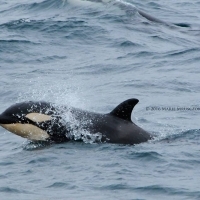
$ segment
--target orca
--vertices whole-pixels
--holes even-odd
[[[44,141],[65,142],[73,139],[73,131],[77,131],[82,130],[88,131],[91,135],[100,134],[100,142],[116,143],[121,144],[138,144],[147,141],[152,138],[151,134],[141,128],[131,121],[131,114],[134,107],[140,100],[133,98],[125,101],[120,104],[109,113],[103,114],[93,112],[85,111],[80,109],[64,106],[59,106],[52,103],[42,101],[38,102],[31,101],[19,103],[13,105],[4,111],[0,116],[0,124],[2,127],[15,134],[33,141]],[[75,120],[76,124],[75,126],[72,126],[70,120],[66,121],[65,115],[71,116],[71,119]]]
[[[156,23],[162,24],[171,27],[177,27],[190,28],[190,24],[184,23],[170,23],[155,17],[138,8],[134,5],[131,3],[127,2],[123,0],[68,0],[69,3],[73,5],[77,5],[88,6],[93,5],[96,3],[101,3],[105,4],[112,3],[117,6],[121,9],[127,11],[125,12],[136,11],[141,16],[148,20],[149,21]]]

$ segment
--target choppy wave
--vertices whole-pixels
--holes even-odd
[[[180,133],[171,135],[166,138],[168,141],[173,142],[179,140],[177,141],[184,140],[188,142],[189,139],[191,141],[189,142],[196,141],[198,143],[199,143],[200,135],[200,131],[199,129],[195,129],[193,130],[189,130],[181,132]]]

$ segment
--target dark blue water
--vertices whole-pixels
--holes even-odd
[[[146,1],[132,0],[121,2],[115,0],[105,3],[74,0],[38,0],[30,1],[26,0],[10,1],[0,0],[0,113],[9,106],[17,102],[28,100],[43,100],[72,106],[92,111],[105,113],[110,111],[121,102],[129,98],[138,98],[141,102],[135,107],[132,117],[133,121],[156,136],[153,141],[134,146],[107,144],[96,144],[91,142],[72,142],[60,144],[45,145],[32,143],[0,128],[0,199],[5,200],[19,199],[23,200],[34,199],[40,200],[69,199],[163,199],[200,199],[200,127],[199,123],[200,107],[200,84],[199,79],[200,67],[200,5],[199,1]],[[159,19],[168,23],[157,23],[147,20],[139,14],[134,6]],[[171,23],[183,23],[186,27],[175,26]]]

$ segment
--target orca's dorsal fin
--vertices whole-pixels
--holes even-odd
[[[129,99],[123,102],[117,106],[114,110],[109,113],[112,115],[128,121],[131,121],[131,114],[134,107],[139,101],[138,99],[132,98],[134,99]]]

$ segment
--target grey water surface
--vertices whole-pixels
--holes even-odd
[[[132,119],[137,124],[155,135],[154,140],[134,146],[96,143],[91,141],[44,145],[28,141],[0,128],[0,200],[46,200],[83,199],[87,200],[114,199],[200,199],[200,106],[200,1],[171,0],[145,1],[135,0],[102,2],[98,1],[64,0],[22,0],[12,1],[0,0],[0,113],[16,102],[32,100],[38,101],[42,100],[102,113],[110,112],[116,105],[129,98],[138,98],[141,102],[134,108]],[[150,21],[139,14],[137,8],[167,23],[159,23]],[[173,25],[183,23],[185,27]]]

